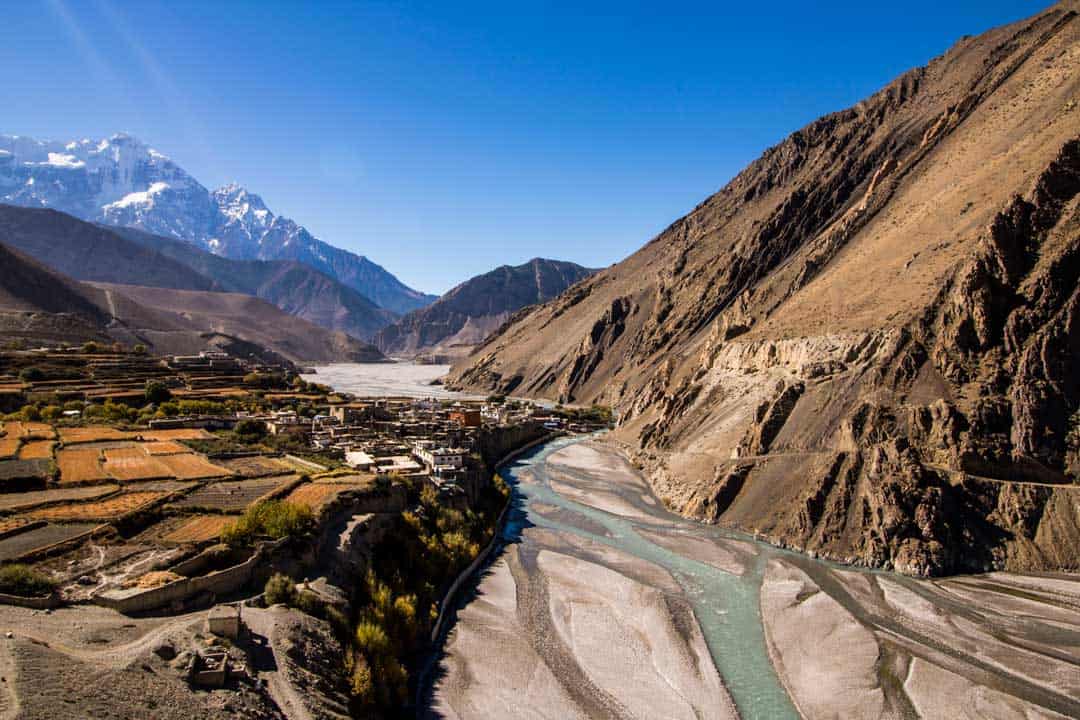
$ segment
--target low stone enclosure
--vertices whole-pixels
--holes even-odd
[[[267,559],[287,542],[288,538],[260,543],[256,548],[244,551],[222,550],[222,546],[214,546],[172,567],[168,571],[184,577],[159,586],[150,588],[130,587],[109,587],[91,596],[93,602],[126,614],[143,613],[161,608],[182,606],[199,597],[217,598],[235,593],[262,574],[269,576]],[[221,569],[212,569],[223,564],[227,565]],[[260,563],[267,566],[260,571]]]

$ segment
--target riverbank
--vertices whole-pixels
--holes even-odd
[[[730,717],[737,710],[742,717],[1080,717],[1080,580],[1075,576],[1044,577],[1003,574],[926,581],[821,562],[693,522],[667,512],[626,459],[602,444],[559,440],[525,456],[505,473],[515,493],[515,509],[507,520],[507,547],[483,574],[471,601],[460,610],[435,673],[431,701],[420,717]]]

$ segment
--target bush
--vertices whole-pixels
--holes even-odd
[[[19,376],[20,379],[26,382],[35,382],[44,380],[46,376],[44,372],[39,368],[31,366],[32,367],[27,367],[20,371]]]
[[[134,354],[139,355],[144,355],[147,353],[147,349],[146,345],[142,344],[136,344],[133,349]]]
[[[264,599],[268,605],[283,604],[290,606],[295,606],[298,595],[295,583],[286,575],[279,573],[274,573],[268,580],[264,589]]]
[[[159,404],[170,400],[172,396],[170,391],[166,385],[160,381],[148,380],[145,385],[144,395],[147,403]]]
[[[269,537],[273,539],[288,537],[300,537],[309,531],[315,521],[309,507],[277,500],[271,500],[258,503],[248,508],[236,522],[225,527],[221,534],[222,541],[234,547],[250,546],[258,537]]]
[[[49,405],[41,410],[41,418],[47,421],[55,421],[61,417],[62,411],[60,407],[56,405]]]
[[[85,343],[82,347],[82,353],[92,354],[97,353],[99,349],[97,343],[91,341]]]
[[[244,376],[243,380],[244,384],[250,387],[264,389],[288,389],[288,384],[284,375],[280,373],[261,373],[253,372]]]
[[[251,419],[245,419],[238,422],[233,431],[238,435],[243,436],[243,442],[249,442],[256,441],[266,436],[267,432],[266,424],[262,421]]]
[[[25,405],[21,410],[22,420],[29,422],[39,422],[42,418],[41,413],[37,407],[33,405]]]
[[[0,567],[0,592],[15,595],[33,597],[47,595],[54,591],[56,585],[47,576],[25,565],[19,564],[13,564]]]

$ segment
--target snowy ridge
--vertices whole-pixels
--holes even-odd
[[[310,265],[352,287],[387,309],[402,313],[424,306],[436,299],[407,287],[383,268],[361,256],[321,242],[295,221],[272,214],[260,197],[235,183],[210,191],[165,155],[123,132],[101,140],[84,139],[70,142],[42,141],[23,136],[0,135],[0,203],[57,209],[85,220],[135,228],[187,241],[226,258],[250,260],[292,259]]]

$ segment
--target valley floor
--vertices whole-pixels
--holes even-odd
[[[926,717],[1015,718],[1080,716],[1080,577],[991,574],[930,581],[839,566],[777,549],[666,513],[639,474],[614,450],[600,443],[559,440],[516,462],[502,473],[515,485],[517,506],[504,532],[506,544],[460,612],[433,677],[428,716],[450,718],[517,717],[905,718]]]

